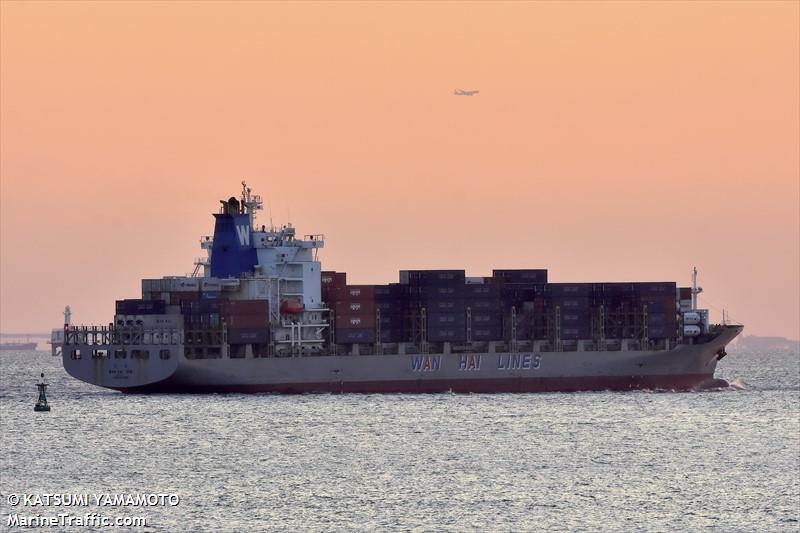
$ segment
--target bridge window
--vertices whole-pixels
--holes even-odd
[[[115,350],[114,351],[114,357],[117,359],[126,357],[125,350],[123,349],[117,349]]]
[[[160,359],[165,360],[166,360],[170,358],[170,350],[168,349],[164,349],[160,350]]]
[[[131,355],[132,358],[141,359],[149,359],[149,351],[136,349],[137,350],[132,350]]]
[[[92,353],[92,358],[96,359],[103,358],[107,358],[108,356],[108,350],[104,349],[94,349]]]
[[[79,349],[73,349],[71,352],[71,356],[70,354],[71,359],[76,360],[81,359],[81,350]]]

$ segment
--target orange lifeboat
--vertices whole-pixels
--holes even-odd
[[[299,314],[303,312],[303,307],[298,301],[294,300],[283,300],[280,305],[280,314]]]

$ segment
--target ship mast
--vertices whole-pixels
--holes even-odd
[[[697,271],[696,267],[693,267],[692,278],[692,288],[691,292],[692,296],[692,310],[697,310],[697,295],[703,291],[703,289],[697,286]]]
[[[263,210],[263,203],[260,195],[251,195],[251,188],[247,187],[246,181],[242,181],[242,190],[241,203],[249,217],[250,228],[254,229],[254,224],[255,210]]]

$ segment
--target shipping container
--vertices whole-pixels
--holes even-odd
[[[468,307],[472,312],[479,311],[498,311],[502,308],[500,299],[479,299],[477,300],[465,300],[464,305],[465,311]]]
[[[678,308],[678,303],[674,298],[666,297],[654,298],[656,297],[650,297],[646,298],[643,298],[639,300],[638,308],[643,310],[646,305],[648,312],[653,313],[676,313]]]
[[[201,292],[220,292],[222,289],[222,284],[220,279],[212,278],[201,278],[200,288]]]
[[[374,305],[375,309],[381,311],[381,313],[387,312],[388,313],[403,313],[407,306],[402,302],[386,302],[376,301]]]
[[[374,285],[374,297],[376,301],[397,301],[402,300],[408,297],[408,287],[400,284],[390,284],[386,285]]]
[[[620,298],[631,297],[635,294],[634,285],[632,282],[615,282],[613,283],[605,283],[595,284],[595,294],[599,296],[601,294],[606,297],[615,297]]]
[[[406,339],[403,328],[383,328],[383,326],[380,330],[380,343],[390,343],[405,342]]]
[[[562,296],[551,298],[547,303],[547,307],[552,308],[559,307],[562,312],[566,310],[589,310],[591,307],[591,299],[588,297],[567,297]]]
[[[463,327],[466,323],[466,318],[464,313],[427,313],[427,323],[429,328],[436,326],[459,326]]]
[[[117,300],[115,307],[116,314],[127,315],[163,314],[165,313],[165,302],[161,300],[124,299],[126,300]]]
[[[323,288],[328,287],[344,287],[346,284],[346,272],[325,271],[321,271],[321,284]]]
[[[499,326],[489,326],[473,327],[471,330],[471,337],[472,341],[498,341],[503,340],[502,327],[498,325]]]
[[[505,283],[547,283],[548,270],[544,269],[494,269],[492,277],[504,280]]]
[[[374,286],[370,285],[348,285],[333,292],[330,294],[337,294],[337,300],[364,301],[374,301]]]
[[[374,317],[375,311],[375,305],[372,301],[362,300],[341,300],[334,302],[332,307],[337,315],[350,314],[372,314]]]
[[[561,328],[561,333],[560,338],[563,340],[575,340],[588,339],[592,338],[590,327],[586,326],[564,325]]]
[[[464,302],[461,300],[445,299],[434,299],[424,302],[420,302],[418,303],[420,307],[424,307],[429,314],[438,313],[454,313],[463,314],[465,310]]]
[[[199,292],[200,288],[200,278],[189,278],[183,277],[181,278],[169,278],[170,292]]]
[[[358,329],[338,328],[335,329],[335,340],[337,344],[371,343],[375,342],[375,332],[374,328],[364,329]]]
[[[648,326],[675,326],[677,323],[677,316],[673,313],[650,313],[647,317]]]
[[[173,291],[169,293],[169,303],[172,305],[179,305],[183,302],[190,301],[196,301],[200,299],[200,293],[196,291],[192,292],[185,292]]]
[[[537,296],[537,292],[535,287],[518,286],[510,285],[505,285],[500,288],[500,299],[505,307],[509,307],[512,305],[520,306],[522,302],[529,301],[533,301]]]
[[[560,312],[560,319],[562,326],[571,325],[569,326],[575,325],[579,326],[581,325],[590,326],[592,322],[592,313],[581,310],[576,311],[567,309]]]
[[[667,296],[675,299],[677,287],[675,282],[639,282],[634,284],[635,289],[640,296],[655,296],[659,295],[663,296]]]
[[[223,296],[221,292],[217,291],[201,291],[200,295],[200,299],[212,299],[217,300],[222,299]]]
[[[336,328],[353,329],[374,329],[375,325],[375,314],[357,314],[351,313],[349,314],[335,314],[335,322]]]
[[[675,338],[677,335],[677,326],[669,324],[664,324],[666,325],[648,326],[648,338],[652,339]]]
[[[382,329],[393,329],[402,328],[405,322],[405,317],[401,315],[393,314],[381,314],[379,324]]]
[[[582,297],[589,298],[593,296],[594,284],[592,283],[549,283],[546,287],[546,293],[554,298],[564,297],[565,298],[573,298]]]
[[[465,270],[407,270],[405,271],[400,271],[400,283],[408,285],[422,285],[441,286],[454,285],[459,286],[465,283]]]
[[[454,299],[455,298],[463,298],[465,287],[464,285],[447,285],[443,286],[431,285],[422,285],[420,286],[410,286],[408,290],[409,298],[415,300],[428,300],[444,298]]]
[[[483,284],[476,284],[474,285],[466,285],[463,289],[463,294],[465,298],[474,300],[481,299],[499,299],[501,293],[499,285]]]
[[[221,315],[221,319],[228,328],[253,328],[268,327],[269,323],[267,315]]]
[[[464,327],[448,326],[438,326],[436,327],[429,327],[427,338],[429,342],[464,342],[466,339],[466,331]]]
[[[268,300],[224,300],[220,302],[220,312],[224,315],[257,315],[266,316],[269,312],[269,304]]]
[[[227,332],[228,344],[267,344],[270,340],[270,330],[266,328],[229,328]]]
[[[180,304],[182,314],[194,314],[219,313],[221,308],[221,300],[204,300],[202,299],[197,301],[185,301]]]
[[[206,314],[201,314],[183,315],[184,321],[187,327],[195,328],[199,327],[208,328],[218,328],[223,324],[219,314],[215,313],[208,313]],[[263,327],[263,324],[258,324],[259,327]]]
[[[476,314],[474,311],[471,315],[471,323],[473,328],[485,326],[500,326],[502,322],[502,316],[500,312],[494,313],[481,312]]]

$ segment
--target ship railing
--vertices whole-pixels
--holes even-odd
[[[64,329],[64,336],[63,345],[88,345],[92,346],[115,345],[161,345],[168,344],[172,345],[183,344],[184,340],[182,328],[151,327],[139,326],[115,326],[71,326]]]

